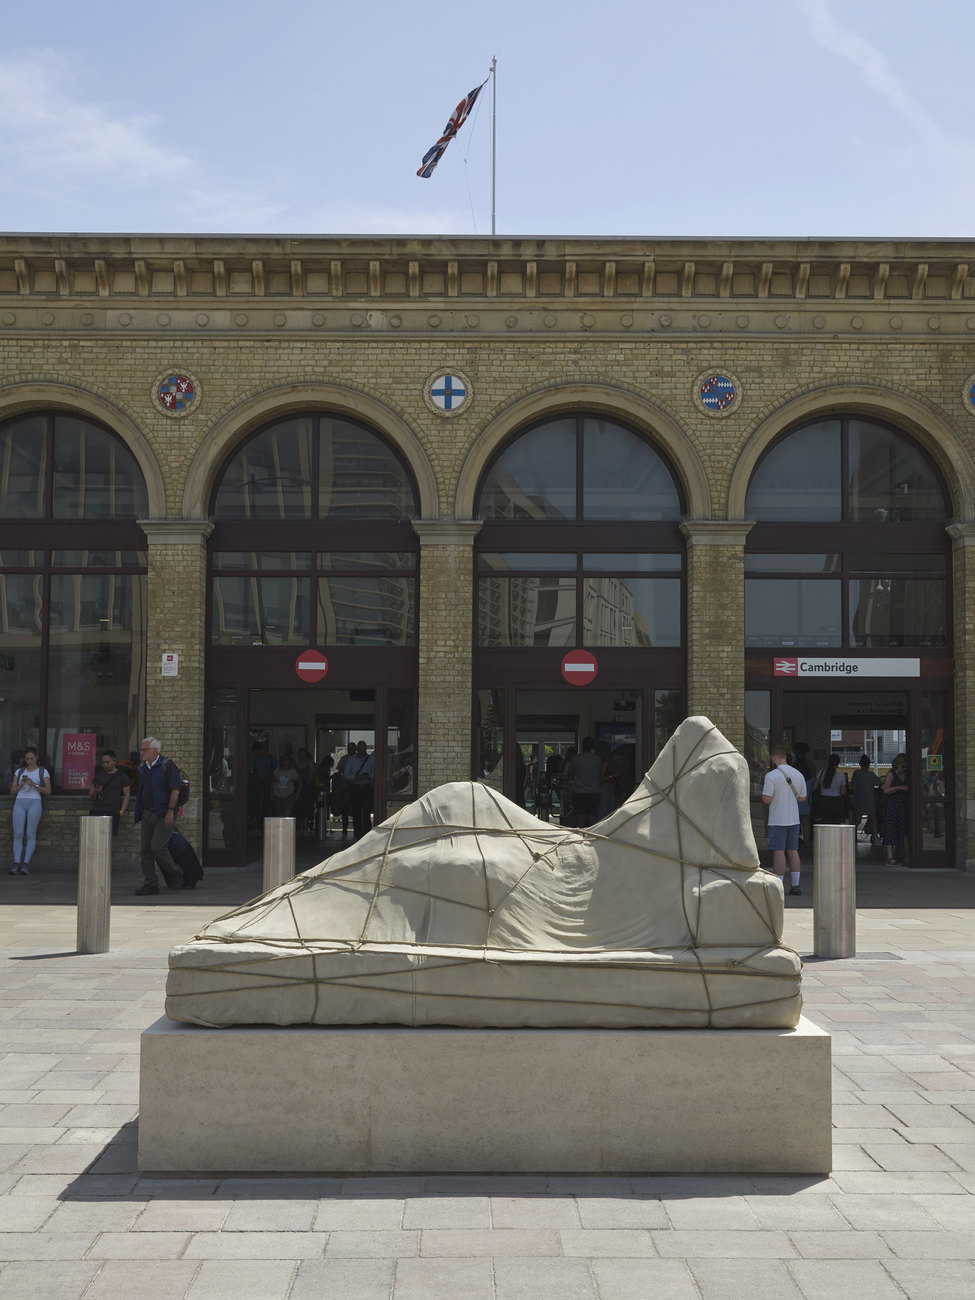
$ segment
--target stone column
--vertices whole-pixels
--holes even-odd
[[[191,796],[178,821],[178,830],[200,850],[204,781],[203,772],[206,623],[206,541],[213,529],[212,521],[202,519],[156,519],[139,521],[148,541],[146,718],[147,734],[159,736],[165,756],[173,758],[187,774],[191,783]],[[171,652],[179,655],[177,677],[162,676],[162,655]]]
[[[475,520],[414,521],[413,526],[420,539],[420,574],[418,636],[419,687],[418,710],[418,794],[445,782],[471,779],[472,647],[474,581],[473,542],[482,524]]]
[[[960,869],[975,870],[975,523],[949,524],[947,531],[952,540],[952,556],[954,623],[954,792],[956,803],[956,864]]]
[[[745,738],[744,709],[744,575],[743,560],[745,540],[753,522],[747,521],[720,521],[688,520],[679,525],[687,541],[687,714],[703,714],[709,717],[736,747],[743,751]]]

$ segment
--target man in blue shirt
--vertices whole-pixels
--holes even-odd
[[[182,874],[169,849],[181,786],[181,778],[175,763],[161,754],[161,742],[153,737],[146,737],[140,745],[141,760],[135,806],[135,823],[141,823],[141,865],[144,878],[144,884],[134,891],[137,895],[158,895],[160,891],[155,869],[157,863],[169,889],[182,888]]]

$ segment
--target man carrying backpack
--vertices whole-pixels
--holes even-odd
[[[182,887],[182,874],[171,854],[169,842],[173,833],[175,814],[182,786],[182,780],[175,762],[161,755],[161,742],[153,737],[146,737],[140,747],[142,762],[140,766],[135,808],[135,823],[141,823],[141,862],[144,884],[134,891],[137,895],[158,895],[160,891],[155,869],[157,864],[170,890]]]

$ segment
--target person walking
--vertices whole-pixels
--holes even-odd
[[[133,892],[138,895],[159,895],[160,889],[156,874],[157,865],[169,889],[180,889],[182,882],[182,874],[169,849],[182,782],[176,763],[161,754],[161,743],[156,737],[147,737],[141,742],[140,750],[142,761],[139,770],[134,819],[136,824],[141,824],[141,866],[144,878],[144,884]]]
[[[361,740],[357,745],[355,754],[348,759],[343,774],[349,789],[354,841],[361,839],[371,827],[371,816],[374,800],[374,756],[368,753],[366,742]]]
[[[583,739],[581,752],[570,759],[565,769],[566,776],[571,783],[573,808],[577,819],[576,824],[579,828],[588,828],[597,820],[600,800],[600,779],[604,761],[597,751],[595,740],[588,736]]]
[[[872,770],[868,755],[864,754],[860,757],[858,769],[852,773],[851,783],[854,823],[858,828],[861,818],[865,817],[864,833],[869,835],[872,846],[876,836],[876,790],[879,782],[876,773]]]
[[[10,791],[15,797],[12,815],[13,837],[13,865],[8,874],[13,875],[28,875],[30,862],[35,851],[37,829],[42,813],[42,797],[51,794],[51,779],[48,770],[38,765],[38,752],[33,745],[25,747],[23,763],[14,773]]]
[[[800,817],[799,806],[806,789],[806,784],[802,774],[788,763],[785,749],[777,746],[771,753],[772,768],[765,777],[762,795],[763,802],[768,808],[768,847],[773,853],[773,869],[785,885],[785,871],[788,863],[791,880],[790,895],[801,895],[800,878],[801,867],[798,846]]]

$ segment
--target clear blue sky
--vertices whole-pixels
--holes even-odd
[[[2,231],[490,234],[491,86],[429,181],[414,174],[460,96],[484,78],[497,55],[497,228],[499,235],[966,236],[973,234],[972,0],[498,0],[458,7],[425,0],[172,0],[165,4],[112,0],[38,0],[6,7],[0,51],[0,227]]]

